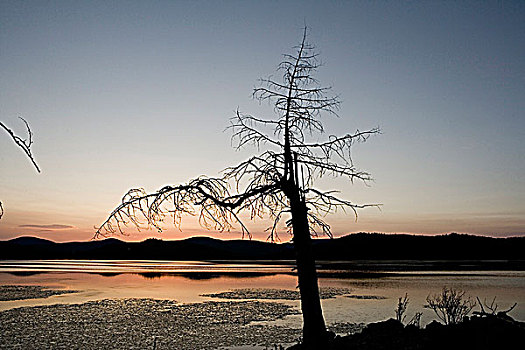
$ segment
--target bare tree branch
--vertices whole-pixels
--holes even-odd
[[[15,143],[17,145],[21,148],[31,161],[36,169],[39,173],[41,172],[39,167],[36,162],[32,154],[31,147],[33,143],[33,134],[27,122],[23,117],[18,117],[22,120],[26,127],[27,133],[27,138],[23,139],[17,135],[3,123],[0,120],[0,125],[11,137]]]
[[[31,161],[36,169],[39,173],[41,172],[33,156],[31,151],[31,147],[33,143],[33,135],[28,123],[23,117],[19,117],[24,123],[26,127],[27,133],[28,135],[26,139],[23,139],[15,134],[15,133],[2,122],[0,120],[0,125],[11,137],[15,143],[17,145],[21,148]],[[4,211],[1,200],[0,203],[0,219],[4,216]]]
[[[480,301],[479,297],[476,297],[479,307],[480,305],[481,311],[474,311],[473,314],[476,315],[480,316],[499,317],[507,317],[507,314],[513,310],[517,305],[517,303],[514,303],[511,307],[506,310],[501,311],[497,311],[499,306],[496,302],[496,297],[493,298],[490,305],[486,303],[486,298],[483,303]],[[485,306],[490,312],[487,312],[484,307]]]
[[[96,231],[94,238],[105,237],[114,233],[123,233],[122,227],[131,224],[138,229],[152,227],[162,232],[160,224],[168,214],[172,216],[174,225],[180,229],[183,214],[198,216],[199,222],[203,227],[220,231],[228,231],[233,228],[232,223],[238,223],[241,227],[242,233],[251,236],[247,228],[238,217],[238,211],[249,208],[252,212],[252,216],[256,216],[262,209],[257,206],[251,197],[264,196],[270,193],[275,187],[270,185],[255,187],[248,191],[241,194],[230,195],[228,183],[222,179],[201,177],[191,181],[187,185],[171,186],[165,186],[156,192],[148,194],[144,189],[131,189],[123,196],[122,201]]]

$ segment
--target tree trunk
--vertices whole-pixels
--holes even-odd
[[[306,349],[318,349],[320,345],[326,344],[328,340],[328,336],[322,311],[319,292],[318,281],[309,228],[306,204],[297,192],[290,200],[293,230],[293,238],[296,255],[298,281],[301,298],[301,308],[303,316],[303,343]]]

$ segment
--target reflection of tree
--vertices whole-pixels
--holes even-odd
[[[278,117],[271,119],[260,118],[237,111],[231,122],[234,143],[237,149],[251,144],[263,152],[235,166],[227,168],[221,178],[200,177],[178,186],[166,186],[153,193],[148,193],[143,189],[132,189],[123,197],[122,202],[110,215],[97,231],[95,237],[105,236],[115,233],[122,233],[122,225],[132,224],[139,228],[145,224],[160,229],[160,222],[167,216],[171,215],[176,226],[180,227],[182,214],[197,215],[202,226],[221,231],[230,230],[235,222],[239,224],[243,234],[251,235],[239,216],[240,212],[247,211],[252,219],[268,216],[273,219],[273,224],[268,228],[270,241],[277,239],[278,223],[285,219],[289,232],[293,235],[303,318],[303,343],[310,347],[327,341],[327,333],[320,303],[316,269],[311,246],[311,236],[321,232],[331,237],[330,227],[323,219],[326,214],[349,209],[357,216],[357,210],[371,205],[358,205],[338,197],[334,191],[324,191],[314,187],[314,181],[327,175],[347,177],[350,181],[359,180],[365,181],[370,180],[370,174],[355,169],[350,152],[352,144],[365,141],[371,135],[378,133],[378,129],[359,131],[341,136],[330,135],[325,141],[318,141],[316,135],[325,132],[320,119],[321,114],[336,115],[340,102],[337,96],[328,96],[330,88],[321,86],[312,74],[319,68],[318,56],[307,40],[306,28],[301,43],[294,54],[286,54],[278,69],[282,74],[282,82],[270,78],[261,80],[262,86],[255,89],[253,95],[256,100],[271,102]]]
[[[24,123],[26,127],[27,131],[27,138],[23,139],[15,134],[15,133],[2,122],[0,120],[0,125],[11,137],[15,143],[17,145],[21,148],[31,161],[38,172],[41,172],[32,154],[31,147],[33,143],[33,138],[32,140],[33,135],[28,123],[23,117],[19,117]],[[4,213],[3,207],[0,201],[0,220]]]

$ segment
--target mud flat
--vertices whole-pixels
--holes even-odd
[[[2,285],[0,288],[0,301],[4,301],[21,300],[30,299],[45,298],[49,297],[53,295],[57,295],[71,293],[75,293],[78,291],[72,290],[56,290],[41,286],[35,286],[13,285]]]
[[[275,325],[258,323],[281,319],[288,315],[294,315],[300,313],[296,308],[281,303],[254,301],[216,301],[188,304],[180,304],[172,300],[134,299],[109,299],[79,304],[61,304],[48,306],[22,307],[0,312],[0,349],[158,349],[183,349],[187,350],[212,349],[246,346],[251,347],[272,346],[276,344],[293,344],[300,336],[301,330]],[[355,332],[360,329],[360,325],[346,324],[334,324],[334,331],[341,333]]]
[[[217,293],[200,295],[207,297],[226,299],[253,299],[284,300],[299,300],[300,296],[299,291],[295,290],[279,289],[249,288],[247,289],[235,289],[228,291]],[[327,299],[350,294],[352,289],[328,287],[320,289],[320,295],[321,299]]]
[[[384,296],[372,295],[345,295],[346,298],[362,300],[381,300],[386,299],[388,298]]]
[[[105,300],[90,302],[84,304],[25,307],[0,312],[0,330],[1,336],[0,349],[40,349],[44,348],[63,349],[151,349],[156,342],[156,349],[213,349],[222,346],[233,346],[251,344],[266,344],[270,338],[274,342],[286,342],[296,340],[300,331],[273,326],[249,325],[254,321],[267,321],[282,318],[287,315],[297,313],[295,309],[284,304],[252,301],[240,302],[210,302],[179,305],[175,301],[146,299],[126,299],[122,300]]]

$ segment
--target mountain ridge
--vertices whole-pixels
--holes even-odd
[[[115,238],[82,242],[67,242],[61,243],[30,236],[25,236],[5,241],[0,241],[0,260],[21,259],[139,259],[162,260],[293,260],[295,256],[292,243],[274,243],[252,240],[222,240],[204,236],[192,237],[180,240],[165,240],[150,238],[140,242],[128,242]],[[525,237],[515,237],[499,238],[452,233],[444,235],[432,236],[401,234],[357,233],[331,239],[323,238],[313,239],[313,248],[316,259],[329,261],[342,260],[454,260],[525,260]]]

